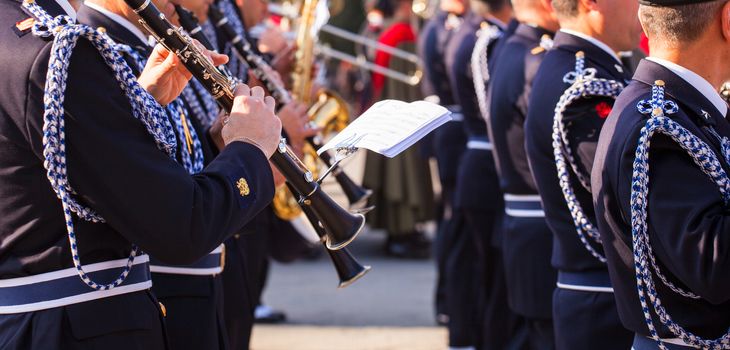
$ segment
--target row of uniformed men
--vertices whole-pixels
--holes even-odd
[[[722,82],[730,79],[730,4],[725,0],[684,1],[680,0],[505,0],[460,1],[441,0],[441,10],[426,25],[418,42],[426,65],[427,91],[453,112],[455,120],[437,131],[435,148],[445,197],[454,214],[445,221],[439,263],[444,299],[437,301],[437,311],[448,315],[449,342],[451,349],[729,349],[730,292],[727,280],[730,241],[726,240],[729,160],[727,106],[717,92]],[[649,39],[652,55],[641,62],[627,62],[625,52],[638,48],[642,26]]]
[[[294,101],[274,115],[274,100],[260,87],[240,85],[233,110],[227,117],[200,84],[193,80],[177,58],[159,46],[153,48],[135,13],[121,0],[89,0],[75,5],[65,0],[1,0],[0,5],[0,54],[3,96],[0,100],[1,145],[0,170],[0,287],[0,348],[7,349],[116,349],[246,349],[261,288],[259,274],[266,258],[265,239],[270,230],[288,229],[267,207],[273,196],[276,176],[267,160],[278,146],[282,125],[295,149],[317,130],[308,129],[305,108]],[[154,4],[174,23],[177,19],[172,3],[186,6],[198,16],[210,41],[229,55],[228,66],[237,78],[247,81],[250,75],[228,45],[216,36],[216,27],[206,21],[209,2],[201,0],[170,1],[154,0]],[[266,2],[220,0],[216,4],[242,35],[266,14]],[[217,64],[226,63],[226,57],[209,50],[208,55]]]

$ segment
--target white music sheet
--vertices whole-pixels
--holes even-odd
[[[319,154],[331,149],[340,150],[351,150],[365,148],[390,158],[394,157],[414,144],[419,140],[438,127],[451,120],[450,112],[446,108],[430,102],[420,101],[408,103],[396,100],[384,100],[376,103],[326,144],[318,150]]]

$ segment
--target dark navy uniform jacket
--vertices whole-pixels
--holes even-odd
[[[191,263],[207,254],[269,203],[273,195],[273,181],[267,159],[256,146],[239,142],[229,145],[198,175],[190,176],[183,167],[158,150],[153,139],[140,122],[133,117],[127,98],[97,51],[84,39],[80,39],[71,57],[65,101],[66,115],[66,145],[69,181],[78,194],[78,200],[97,210],[107,223],[92,223],[75,219],[81,261],[85,264],[128,257],[132,241],[143,250],[168,263],[181,264]],[[43,95],[51,41],[14,30],[16,23],[31,17],[21,9],[19,1],[1,0],[0,5],[0,88],[4,93],[0,99],[0,215],[0,278],[20,277],[73,267],[61,205],[46,177],[42,155]],[[147,328],[158,319],[157,306],[144,294],[127,295],[33,313],[2,316],[17,325],[36,314],[43,313],[52,318],[58,317],[58,327],[63,327],[62,319],[69,320],[77,337],[89,337],[123,330]],[[235,183],[242,178],[247,181],[251,190],[249,195],[243,197]],[[114,316],[114,323],[92,316],[100,313]],[[55,3],[49,8],[53,15],[61,14],[60,9]],[[26,330],[3,326],[15,333]]]
[[[446,51],[446,62],[449,78],[455,101],[461,106],[464,117],[463,127],[469,138],[478,137],[488,139],[486,124],[480,112],[471,70],[471,58],[477,39],[477,32],[483,23],[488,24],[492,23],[472,12],[465,16],[465,20],[451,39]],[[501,195],[497,187],[498,180],[491,154],[484,152],[471,152],[467,151],[459,164],[458,186],[465,190],[457,190],[455,197],[455,207],[478,209],[493,209],[501,206]],[[488,48],[489,56],[493,54],[493,48],[496,41],[493,41]],[[496,184],[493,188],[489,184]]]
[[[428,84],[432,91],[439,99],[439,103],[443,106],[451,107],[456,105],[449,79],[447,66],[445,62],[446,49],[458,28],[453,28],[454,24],[449,24],[449,18],[455,19],[455,15],[451,15],[447,12],[440,11],[429,20],[419,36],[419,54],[424,63],[424,83]],[[442,126],[439,130],[434,133],[433,150],[438,161],[440,179],[447,184],[452,184],[456,182],[458,165],[465,148],[466,137],[459,124],[455,123]]]
[[[685,150],[663,135],[655,134],[651,141],[648,205],[648,230],[652,248],[662,271],[670,281],[700,296],[700,300],[686,298],[673,293],[654,275],[657,292],[673,320],[696,335],[713,339],[724,334],[730,325],[730,242],[726,239],[730,228],[730,217],[714,182],[698,168]],[[605,250],[620,317],[625,327],[637,333],[649,335],[638,298],[633,259],[630,198],[631,192],[633,163],[641,129],[648,118],[637,111],[637,102],[651,99],[651,86],[657,79],[665,82],[665,98],[677,102],[680,111],[667,116],[707,143],[719,158],[725,172],[730,171],[730,166],[723,160],[719,142],[708,130],[710,123],[721,137],[730,137],[730,126],[711,101],[689,83],[659,64],[645,60],[640,63],[631,84],[620,95],[601,133],[593,170],[592,184],[599,227]],[[660,337],[675,337],[665,329],[659,329]],[[655,316],[655,325],[661,324]]]
[[[170,345],[173,349],[194,348],[225,349],[224,343],[227,339],[222,333],[222,326],[218,326],[217,319],[223,320],[222,287],[220,281],[215,281],[212,275],[202,276],[173,274],[153,273],[153,291],[171,313],[167,319],[167,328]],[[129,45],[139,53],[146,57],[151,53],[151,48],[126,28],[103,14],[83,4],[78,11],[78,22],[94,27],[104,27],[111,38],[117,43]],[[208,141],[207,132],[200,124],[198,117],[192,114],[187,107],[187,116],[190,120],[200,140],[206,164],[213,160],[215,147]],[[131,68],[136,71],[136,63],[131,56],[124,54]],[[178,138],[178,143],[187,142]],[[174,119],[180,116],[169,116]],[[180,325],[184,322],[187,327]],[[180,344],[183,340],[185,345]],[[194,318],[187,320],[183,318]]]
[[[490,61],[490,98],[489,113],[487,121],[490,138],[493,144],[495,161],[500,180],[500,187],[504,193],[517,194],[537,194],[537,188],[529,168],[525,147],[525,123],[529,98],[534,77],[546,51],[539,46],[542,36],[554,34],[544,29],[524,24],[520,24],[511,36],[504,40],[503,47],[498,49],[499,53]]]
[[[567,73],[575,70],[575,53],[582,50],[585,54],[585,68],[595,68],[597,72],[596,77],[615,80],[623,83],[627,77],[621,64],[607,52],[586,40],[564,32],[558,32],[555,36],[553,49],[547,53],[535,77],[530,98],[525,129],[526,148],[530,166],[541,197],[548,224],[555,236],[552,263],[555,268],[566,271],[580,271],[606,268],[604,264],[590,254],[580,241],[562,192],[559,185],[553,152],[552,137],[554,110],[562,94],[570,85],[563,82],[563,78]],[[576,101],[565,111],[564,118],[570,146],[578,164],[578,168],[587,178],[589,177],[599,133],[606,116],[604,106],[612,106],[613,98],[593,98]],[[590,189],[583,187],[572,172],[572,168],[568,166],[574,191],[586,214],[595,224]]]

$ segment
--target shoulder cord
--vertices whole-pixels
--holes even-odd
[[[110,284],[101,284],[93,281],[83,269],[79,256],[73,221],[72,212],[85,221],[104,222],[103,218],[92,209],[77,202],[73,197],[75,192],[68,182],[65,139],[64,98],[69,63],[73,49],[79,37],[85,37],[100,52],[105,62],[113,71],[122,89],[126,92],[133,110],[133,115],[142,122],[147,130],[154,138],[158,148],[170,156],[174,156],[176,143],[175,136],[161,106],[137,82],[135,77],[119,53],[113,49],[111,40],[102,33],[88,26],[78,25],[68,16],[51,17],[38,5],[31,1],[25,1],[22,6],[37,18],[32,30],[34,36],[45,37],[54,36],[46,79],[44,100],[43,151],[48,178],[52,187],[61,201],[74,265],[82,281],[91,288],[97,290],[109,290],[123,283],[130,271],[135,258],[141,250],[133,244],[126,264],[119,276]]]
[[[478,38],[471,56],[471,67],[474,85],[480,111],[483,119],[488,116],[488,107],[486,87],[489,81],[488,60],[488,45],[503,35],[500,29],[494,25],[489,25],[480,29],[477,33]]]
[[[646,207],[648,199],[649,167],[649,151],[651,137],[657,133],[667,135],[691,156],[696,165],[717,184],[720,195],[726,205],[730,202],[730,181],[714,151],[703,141],[666,115],[676,113],[679,109],[676,102],[664,99],[664,82],[658,81],[653,85],[651,101],[643,100],[638,103],[637,108],[642,113],[650,116],[641,131],[633,167],[631,201],[632,236],[638,294],[647,326],[652,337],[662,350],[667,349],[659,337],[653,323],[647,303],[651,304],[661,323],[688,345],[704,349],[730,349],[730,332],[715,340],[705,340],[689,332],[674,322],[663,306],[654,286],[649,264],[661,281],[674,292],[688,298],[699,299],[700,297],[690,292],[680,289],[667,280],[659,268],[652,250],[649,239]],[[726,162],[730,161],[730,139],[720,136],[711,128],[712,134],[720,140],[723,156]]]
[[[240,58],[233,48],[231,42],[226,42],[223,49],[225,54],[229,56],[229,62],[227,65],[232,73],[233,73],[235,78],[241,79],[243,81],[248,81],[248,64]],[[226,0],[222,1],[218,1],[217,4],[222,13],[235,30],[237,34],[247,39],[245,34],[245,30],[237,12],[238,10],[231,1]]]
[[[597,244],[601,244],[599,232],[585,213],[576,196],[570,181],[570,173],[568,169],[568,163],[572,168],[573,172],[586,188],[591,188],[586,185],[587,181],[578,170],[576,161],[569,146],[566,130],[563,121],[563,113],[573,102],[581,98],[595,96],[616,97],[623,90],[623,85],[613,80],[595,78],[597,71],[593,68],[585,68],[585,57],[583,51],[576,53],[576,61],[575,70],[565,75],[564,82],[573,84],[563,94],[555,108],[552,138],[553,152],[556,164],[559,183],[572,218],[579,238],[589,253],[604,264],[607,259],[590,244],[589,238]]]
[[[211,94],[195,79],[191,79],[187,87],[183,91],[182,93],[191,110],[203,127],[205,129],[210,128],[217,118],[219,111],[218,106]],[[202,105],[198,97],[203,101]]]
[[[202,106],[199,102],[199,100],[193,98],[187,88],[183,91],[185,98],[202,125],[205,129],[210,128],[218,116],[219,112],[219,108],[215,100],[212,96],[202,85],[197,79],[191,79],[189,86],[199,96],[202,101]],[[209,40],[213,46],[213,50],[219,51],[217,39],[214,27],[210,21],[206,21],[200,24],[204,34]],[[229,61],[233,59],[233,57],[229,57]]]
[[[200,172],[204,167],[204,159],[200,140],[192,124],[190,118],[181,117],[188,114],[181,98],[178,97],[165,107],[168,114],[174,122],[178,139],[177,148],[181,156],[182,164],[189,174],[194,174]],[[137,50],[128,45],[118,43],[114,45],[115,49],[130,56],[136,64],[139,72],[143,70],[147,62],[147,58],[143,57]],[[183,95],[193,111],[196,115],[203,115],[201,107],[189,83],[183,90]],[[192,140],[192,156],[187,146],[187,139],[186,128]],[[196,107],[198,112],[202,114],[197,114]],[[186,125],[182,125],[184,121]]]

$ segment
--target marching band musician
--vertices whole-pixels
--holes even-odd
[[[151,268],[153,284],[152,291],[164,306],[166,329],[170,349],[227,349],[227,337],[223,324],[223,308],[222,287],[220,275],[223,269],[224,248],[220,245],[204,258],[194,264],[184,265],[169,265],[158,261],[152,256]],[[148,56],[152,49],[142,27],[136,20],[136,16],[122,0],[88,0],[78,9],[78,22],[96,28],[101,27],[118,44],[128,45],[137,55]],[[204,98],[213,99],[207,91],[193,91],[192,86],[197,82],[190,82],[178,99],[180,110],[167,110],[171,121],[179,117],[178,122],[189,124],[192,128],[182,130],[178,136],[180,154],[198,146],[203,153],[190,155],[192,160],[207,164],[214,158],[214,147],[205,136],[212,121],[209,117]],[[133,69],[139,64],[135,59],[133,53],[120,51]],[[162,0],[152,2],[159,8],[168,8],[172,3]],[[218,114],[217,107],[214,100],[206,102],[215,109],[213,117]],[[189,142],[188,135],[199,141]],[[167,17],[174,20],[174,12]],[[200,160],[195,158],[202,156]]]
[[[387,237],[384,251],[390,256],[409,259],[424,259],[430,256],[431,244],[418,225],[433,218],[433,190],[429,166],[427,161],[415,146],[391,159],[374,153],[367,154],[363,179],[363,186],[374,190],[368,204],[376,206],[367,216],[371,229],[385,229]],[[388,26],[380,35],[378,42],[384,45],[395,47],[408,52],[416,52],[416,34],[412,26],[412,0],[379,0],[376,6],[384,15]],[[419,88],[374,72],[372,76],[373,93],[377,100],[393,99],[411,102],[423,99]],[[414,63],[377,49],[374,60],[375,64],[397,71],[412,71],[416,69]]]
[[[551,46],[553,36],[559,25],[549,1],[539,0],[512,0],[515,16],[520,23],[512,35],[504,39],[500,49],[489,62],[490,73],[488,111],[486,118],[501,189],[505,198],[505,219],[502,245],[504,253],[508,297],[511,309],[518,314],[530,316],[549,315],[549,310],[538,313],[526,307],[534,300],[549,305],[550,297],[556,278],[556,272],[549,264],[552,242],[552,235],[545,221],[536,185],[529,167],[524,145],[525,139],[525,120],[534,77],[545,53]],[[529,349],[529,332],[523,331],[514,343]],[[524,258],[525,253],[529,254],[529,259]]]
[[[463,0],[441,0],[440,9],[422,28],[418,43],[419,54],[422,58],[425,78],[421,84],[427,87],[437,98],[439,104],[449,109],[452,114],[452,121],[443,125],[433,132],[432,145],[433,152],[438,166],[441,189],[441,214],[439,218],[437,235],[434,244],[434,249],[438,272],[435,298],[437,321],[442,324],[448,324],[448,314],[446,310],[445,281],[445,263],[450,241],[447,233],[451,216],[453,212],[453,196],[456,185],[456,179],[459,160],[465,148],[466,138],[461,122],[464,118],[460,114],[460,107],[455,103],[451,87],[448,79],[444,58],[446,46],[455,31],[463,21],[462,17],[467,6]]]
[[[231,349],[248,349],[254,321],[280,322],[286,319],[286,314],[260,303],[268,274],[269,260],[272,250],[278,246],[269,242],[276,237],[283,237],[282,241],[289,241],[289,246],[293,246],[292,239],[299,238],[295,228],[288,222],[277,217],[270,206],[263,211],[239,233],[230,238],[226,243],[229,252],[226,256],[226,268],[223,272],[224,300],[226,307],[225,322]],[[265,20],[267,13],[267,4],[260,0],[218,0],[216,4],[230,24],[235,28],[238,33],[249,40],[255,49],[259,41],[248,36],[248,29]],[[314,128],[308,128],[307,106],[297,101],[292,101],[281,108],[278,113],[288,140],[295,152],[300,153],[306,138],[317,134],[318,130]],[[226,53],[239,59],[230,44],[224,41],[224,35],[215,35],[219,46],[226,48]],[[244,75],[253,84],[260,84],[251,71],[240,69],[237,76]],[[291,255],[302,254],[301,244],[285,253]],[[235,65],[230,69],[235,72]]]
[[[601,133],[594,163],[592,182],[594,204],[620,318],[624,327],[634,332],[633,349],[728,349],[727,343],[719,338],[726,337],[730,326],[728,273],[728,216],[725,185],[730,168],[727,145],[730,129],[727,120],[728,107],[717,91],[730,77],[727,61],[730,48],[730,7],[729,1],[641,0],[639,8],[639,19],[649,39],[651,56],[640,63],[631,82],[617,99]]]
[[[203,257],[240,228],[269,203],[273,195],[272,173],[267,160],[279,144],[280,122],[274,115],[272,99],[265,100],[262,89],[239,88],[235,106],[220,134],[226,147],[203,171],[193,176],[172,157],[176,141],[157,112],[178,96],[190,77],[175,56],[158,46],[135,84],[126,79],[123,91],[114,73],[100,55],[113,55],[113,50],[100,52],[91,44],[108,45],[106,36],[84,34],[79,28],[45,16],[69,15],[72,19],[77,15],[65,0],[40,0],[23,5],[15,0],[0,1],[0,53],[3,94],[0,105],[2,155],[0,159],[2,230],[3,247],[0,251],[0,292],[4,303],[0,308],[0,345],[6,349],[49,348],[165,349],[162,310],[150,288],[148,256],[129,254],[138,249],[170,264],[189,264]],[[54,33],[82,33],[69,59],[63,60],[63,51],[51,51],[53,45],[67,45],[64,40],[51,44]],[[47,77],[55,81],[67,78],[61,107],[56,84],[49,84],[44,98]],[[119,78],[134,76],[122,61],[112,60]],[[226,61],[223,56],[209,53],[217,65]],[[44,121],[44,100],[50,104]],[[33,33],[32,23],[43,23]],[[51,158],[44,163],[44,149]],[[142,113],[154,119],[138,119]],[[67,76],[61,73],[68,64]],[[153,126],[163,125],[162,132]],[[43,138],[44,123],[48,128]]]
[[[554,0],[552,4],[559,20],[561,29],[555,36],[553,48],[546,54],[535,76],[528,108],[526,127],[526,148],[529,161],[541,198],[547,222],[554,235],[552,264],[558,271],[557,287],[553,294],[553,314],[556,349],[592,348],[597,349],[625,349],[630,347],[630,335],[619,323],[612,289],[600,242],[589,236],[584,219],[578,219],[578,205],[584,210],[580,213],[591,223],[596,223],[591,202],[590,173],[600,129],[613,104],[613,97],[588,95],[565,107],[561,122],[565,125],[558,136],[563,142],[558,150],[554,150],[554,112],[563,94],[572,84],[590,78],[611,80],[623,85],[629,76],[628,69],[623,66],[616,52],[630,50],[638,46],[640,31],[636,17],[636,2],[632,0],[613,1],[573,0]],[[560,186],[559,171],[567,178],[571,188]],[[556,166],[556,153],[567,159],[564,166]],[[569,204],[566,200],[565,190],[575,197]]]
[[[446,292],[449,316],[449,347],[456,349],[473,349],[477,348],[503,349],[513,335],[511,329],[515,317],[508,308],[504,286],[504,276],[500,252],[492,245],[502,220],[502,203],[485,123],[481,115],[470,62],[478,40],[486,40],[479,49],[489,58],[500,34],[511,18],[512,10],[508,1],[498,0],[471,1],[469,12],[447,46],[445,60],[447,71],[455,102],[459,104],[464,117],[463,128],[468,137],[467,148],[459,164],[454,202],[454,213],[449,234],[452,241],[447,262],[447,288]],[[484,35],[478,38],[477,33]]]

